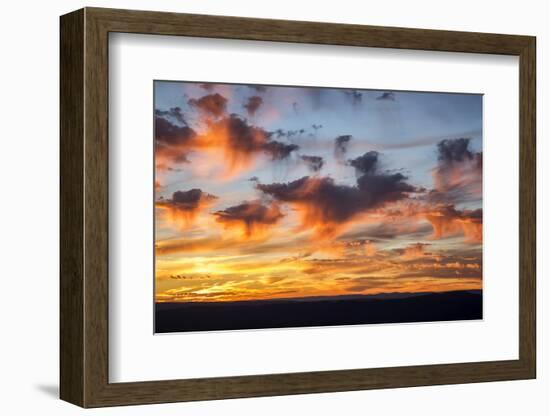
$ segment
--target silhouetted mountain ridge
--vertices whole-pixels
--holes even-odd
[[[372,295],[349,295],[223,302],[159,303],[155,305],[155,333],[174,332],[274,328],[316,326],[443,321],[482,319],[482,292],[478,290],[463,291],[407,293],[387,293]]]

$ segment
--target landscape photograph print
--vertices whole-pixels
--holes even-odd
[[[478,94],[172,81],[154,81],[154,113],[155,333],[159,333],[474,320],[483,319],[482,242],[482,157],[483,96]]]

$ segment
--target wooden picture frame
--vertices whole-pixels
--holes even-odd
[[[428,30],[184,14],[92,8],[86,8],[62,16],[60,21],[61,37],[61,158],[60,335],[60,398],[83,407],[94,407],[343,391],[508,380],[530,379],[536,377],[535,277],[536,253],[535,118],[535,37],[524,36]],[[520,84],[520,190],[519,347],[519,359],[514,360],[297,373],[122,383],[110,383],[108,377],[108,67],[108,36],[110,32],[340,45],[508,55],[519,56]]]

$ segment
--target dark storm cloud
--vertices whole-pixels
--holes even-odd
[[[448,218],[459,219],[471,220],[480,223],[482,220],[482,209],[468,210],[461,210],[457,209],[454,205],[447,205],[440,208],[439,212],[444,216]]]
[[[173,161],[176,163],[191,163],[189,159],[188,160],[188,156],[185,152],[174,157]],[[176,169],[169,167],[166,169],[169,171],[181,171],[181,169]]]
[[[369,151],[363,155],[356,158],[348,161],[349,165],[355,168],[357,173],[360,174],[374,173],[377,167],[379,154],[377,151]]]
[[[468,138],[458,138],[456,139],[447,139],[440,141],[437,145],[438,155],[438,159],[443,162],[461,162],[465,160],[472,160],[474,157],[474,153],[469,149],[470,139]]]
[[[298,135],[304,134],[306,130],[304,129],[298,129],[294,130],[289,130],[286,132],[286,136],[289,138],[291,138]]]
[[[396,98],[394,92],[385,92],[383,93],[377,97],[376,96],[376,100],[383,100],[396,101]]]
[[[277,141],[269,141],[263,145],[263,149],[266,153],[270,155],[273,160],[281,160],[286,158],[294,151],[299,149],[299,146],[294,144],[289,144]]]
[[[165,118],[159,116],[155,116],[155,138],[157,147],[185,146],[193,139],[196,137],[196,133],[193,129],[186,125],[182,126],[175,125]]]
[[[326,177],[319,178],[307,176],[289,183],[259,184],[255,187],[265,194],[281,202],[294,203],[305,210],[305,216],[304,220],[306,224],[315,227],[321,227],[325,224],[334,226],[350,220],[358,214],[381,206],[386,203],[400,200],[408,197],[408,193],[416,191],[414,187],[405,182],[405,177],[399,173],[390,175],[384,174],[379,175],[373,174],[360,177],[356,186],[340,185],[336,184],[332,178]]]
[[[284,215],[279,208],[277,204],[264,205],[261,201],[246,201],[238,205],[227,208],[224,210],[218,211],[213,214],[218,222],[230,227],[237,226],[244,228],[246,236],[251,236],[252,234],[278,222]]]
[[[155,109],[155,116],[158,117],[170,117],[182,124],[187,125],[187,123],[183,115],[182,111],[180,107],[174,107],[167,110],[163,110]]]
[[[200,208],[204,203],[211,202],[219,198],[215,196],[207,193],[197,188],[186,191],[178,191],[174,192],[171,199],[166,199],[161,202],[161,206],[167,206],[182,211],[194,211]]]
[[[254,90],[259,93],[265,93],[267,91],[267,87],[266,86],[258,85],[248,85],[248,87]]]
[[[177,191],[173,193],[173,199],[172,197],[173,202],[183,204],[187,204],[193,207],[196,206],[201,198],[206,195],[206,196],[210,197],[210,195],[205,193],[200,189],[195,188],[187,191]]]
[[[458,138],[456,139],[448,139],[440,141],[437,145],[438,163],[437,167],[433,170],[434,188],[429,195],[430,200],[434,202],[448,203],[452,203],[474,201],[481,199],[482,186],[482,153],[472,151],[470,147],[470,138]]]
[[[216,117],[221,117],[226,111],[227,99],[218,93],[208,95],[204,96],[198,99],[193,98],[188,100],[188,104],[192,107],[197,108],[205,114]]]
[[[289,139],[292,139],[293,137],[301,135],[305,133],[307,131],[304,129],[288,130],[284,130],[280,128],[268,133],[270,137],[282,138],[285,137]]]
[[[230,116],[219,121],[222,124],[227,135],[228,144],[231,149],[242,153],[252,153],[261,151],[271,156],[272,160],[279,160],[284,159],[289,156],[291,152],[298,150],[299,145],[285,143],[275,140],[269,140],[273,134],[265,131],[264,129],[250,125],[247,121],[237,115],[233,114]]]
[[[168,199],[161,198],[155,202],[155,206],[162,214],[165,219],[170,222],[176,224],[181,227],[187,228],[188,226],[192,225],[197,215],[204,209],[216,201],[218,197],[207,193],[197,188],[186,191],[177,191],[172,194],[172,198]]]
[[[235,150],[245,153],[250,153],[261,150],[261,148],[267,140],[267,133],[261,128],[250,125],[245,119],[238,116],[238,115],[233,114],[228,117],[221,120],[218,124],[226,131],[229,147]]]
[[[210,83],[201,83],[203,84],[199,84],[199,87],[207,91],[212,91],[214,88],[216,84]]]
[[[156,167],[161,170],[165,170],[171,168],[170,163],[188,163],[187,153],[197,137],[197,133],[192,128],[187,125],[178,125],[171,122],[167,117],[176,118],[174,115],[179,115],[183,118],[180,111],[173,109],[167,111],[155,110],[154,125]]]
[[[342,91],[345,95],[351,102],[353,106],[357,106],[357,105],[361,104],[362,100],[362,93],[361,93],[356,90],[342,90]]]
[[[406,183],[405,181],[407,177],[400,173],[395,173],[391,174],[366,174],[357,178],[357,185],[360,190],[367,194],[370,194],[369,200],[384,202],[399,200],[404,198],[407,192],[417,192],[418,189]]]
[[[352,137],[351,135],[342,135],[335,138],[335,147],[334,149],[336,159],[342,159],[345,155]]]
[[[305,163],[309,170],[313,172],[319,172],[322,168],[324,164],[324,161],[322,157],[318,156],[313,156],[303,155],[299,157],[301,158],[301,160]]]
[[[262,105],[263,101],[262,97],[258,96],[251,96],[243,106],[247,111],[247,113],[251,116],[255,115],[255,114]]]
[[[276,129],[276,130],[269,133],[270,137],[274,136],[277,138],[286,137],[286,131],[282,129],[278,128],[280,129]]]
[[[359,175],[355,186],[336,184],[332,178],[328,177],[307,176],[289,183],[257,184],[257,189],[274,200],[291,204],[301,213],[303,226],[314,229],[321,236],[330,236],[340,229],[341,225],[351,220],[358,215],[383,206],[387,204],[408,198],[410,193],[417,193],[421,191],[406,182],[407,178],[401,173],[377,172],[378,152],[369,152],[364,155],[348,162],[356,168]],[[341,136],[340,142],[346,143],[350,140],[351,136]]]

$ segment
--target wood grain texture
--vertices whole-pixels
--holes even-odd
[[[105,9],[87,8],[61,17],[61,398],[84,407],[91,407],[327,392],[534,378],[536,373],[535,296],[535,43],[534,37],[350,25]],[[306,43],[514,55],[520,56],[520,304],[520,339],[518,360],[351,370],[127,383],[109,383],[108,375],[108,37],[108,32],[116,32]]]
[[[84,345],[84,318],[83,257],[84,253],[83,204],[84,189],[83,182],[84,161],[83,154],[84,122],[83,105],[84,81],[83,77],[84,61],[84,11],[78,11],[61,19],[60,26],[61,33],[60,40],[60,210],[60,398],[79,405],[84,405],[83,379],[85,372],[83,357]]]
[[[85,46],[84,56],[86,64],[84,69],[85,89],[84,97],[85,101],[84,153],[85,163],[84,181],[85,187],[84,206],[85,254],[84,258],[85,318],[84,326],[86,335],[85,354],[86,371],[85,376],[85,407],[96,401],[108,380],[108,255],[108,90],[108,33],[100,27],[101,23],[86,12],[85,29]]]
[[[532,38],[528,45],[523,49],[520,55],[520,101],[519,105],[520,123],[520,183],[519,187],[520,201],[520,238],[519,303],[520,307],[519,328],[519,336],[520,340],[519,353],[520,359],[529,370],[532,377],[536,378],[536,40]]]
[[[306,43],[369,47],[375,47],[497,54],[507,54],[518,55],[529,42],[530,37],[468,32],[415,29],[344,24],[249,18],[142,11],[132,11],[111,9],[87,8],[87,13],[100,22],[107,31],[116,32],[232,39]]]

